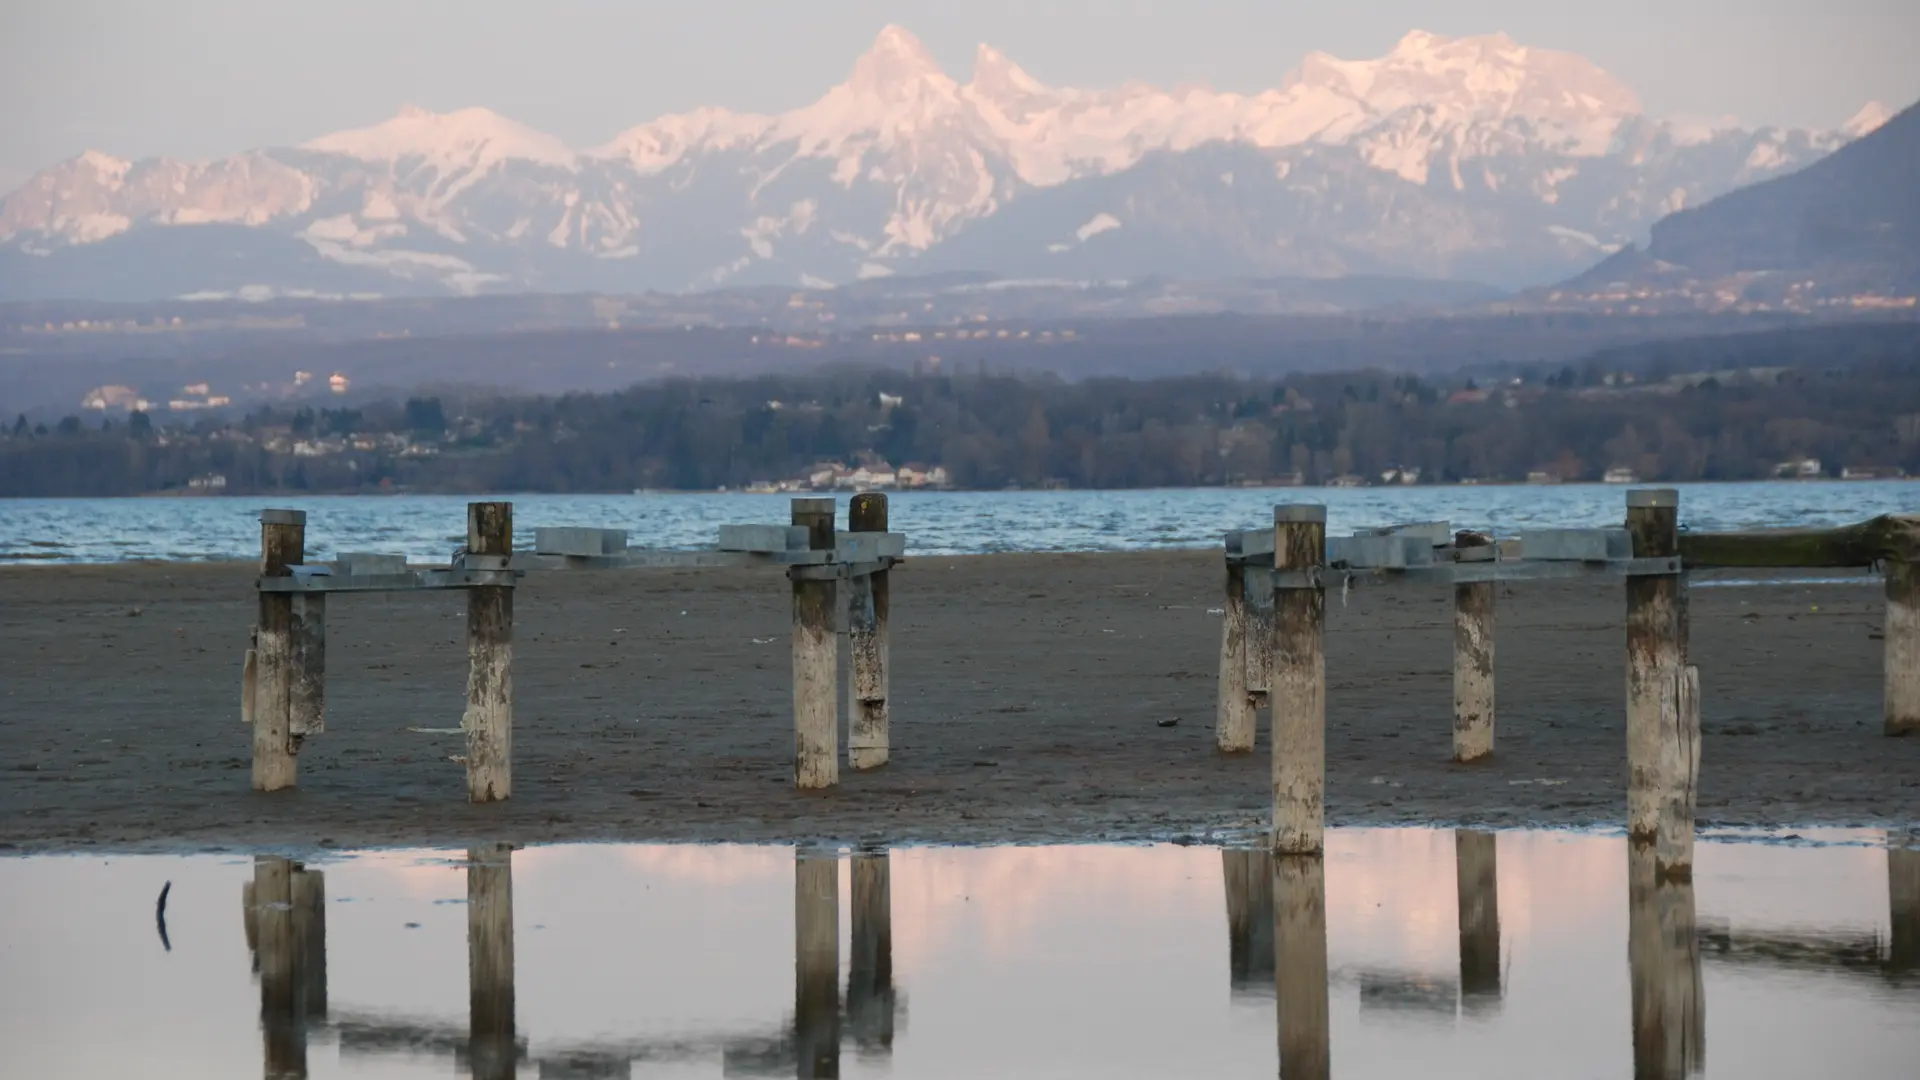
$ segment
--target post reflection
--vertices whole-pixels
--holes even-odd
[[[324,875],[285,858],[265,856],[255,858],[253,879],[243,884],[243,925],[260,989],[260,1023],[263,1041],[263,1075],[271,1080],[307,1077],[307,1034],[310,1027],[325,1023],[328,1011],[325,936],[325,898]]]
[[[846,999],[848,1025],[856,1048],[863,1054],[891,1054],[895,1030],[896,993],[893,985],[890,857],[884,850],[857,852],[852,859],[852,925],[851,952]]]
[[[467,859],[468,960],[469,978],[469,1062],[475,1080],[509,1080],[516,1076],[518,1053],[515,1034],[515,962],[512,893],[511,845],[497,843],[469,849]]]
[[[837,854],[832,851],[798,847],[795,851],[795,1007],[790,1029],[775,1037],[730,1039],[723,1054],[723,1076],[793,1076],[815,1080],[839,1076],[843,1038],[849,1036],[860,1054],[891,1055],[897,1020],[904,1010],[893,981],[890,858],[885,850],[855,852],[851,859],[851,954],[844,1002],[838,988],[838,946],[839,882]]]
[[[1267,850],[1223,849],[1221,853],[1229,939],[1229,985],[1232,996],[1252,995],[1263,996],[1273,991],[1275,962],[1272,854]]]
[[[812,1080],[839,1077],[841,1003],[838,988],[838,862],[832,852],[801,851],[796,853],[795,882],[795,1016],[796,1076]]]
[[[1276,855],[1272,857],[1273,937],[1280,1075],[1285,1080],[1324,1080],[1330,1075],[1329,990],[1324,865],[1319,856]]]
[[[1648,1080],[1680,1080],[1703,1073],[1705,1062],[1705,1007],[1702,980],[1702,966],[1692,881],[1662,880],[1657,873],[1652,845],[1629,843],[1629,948],[1634,1076]]]
[[[1889,837],[1888,857],[1888,875],[1890,938],[1886,969],[1889,976],[1903,978],[1920,975],[1920,849],[1896,847],[1894,838]]]
[[[1463,1010],[1471,1014],[1498,1010],[1502,998],[1501,939],[1498,899],[1497,838],[1494,833],[1468,830],[1454,831],[1458,912],[1458,944],[1459,984]]]

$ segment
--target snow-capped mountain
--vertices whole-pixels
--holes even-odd
[[[887,27],[840,84],[809,105],[774,116],[707,108],[651,120],[585,151],[480,107],[440,115],[411,107],[376,125],[197,165],[163,158],[130,162],[92,151],[43,171],[0,202],[0,297],[84,296],[130,298],[240,290],[363,292],[682,289],[753,283],[801,285],[951,268],[1071,278],[1375,273],[1474,278],[1518,286],[1562,278],[1644,234],[1655,219],[1733,188],[1793,170],[1872,130],[1889,112],[1872,104],[1839,130],[1815,133],[1647,118],[1632,91],[1579,55],[1522,46],[1502,35],[1449,39],[1414,31],[1378,60],[1349,61],[1314,52],[1275,88],[1251,95],[1133,83],[1100,91],[1049,86],[984,44],[964,85],[948,75],[906,29]]]

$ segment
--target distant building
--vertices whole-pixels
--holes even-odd
[[[1640,479],[1632,469],[1622,466],[1615,466],[1607,470],[1603,475],[1603,482],[1609,484],[1634,484],[1639,483]]]
[[[1776,464],[1773,474],[1776,479],[1817,479],[1825,474],[1820,459],[1807,457],[1794,459]]]

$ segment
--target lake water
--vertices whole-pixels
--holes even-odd
[[[1913,1077],[1920,1058],[1920,850],[1890,851],[1881,832],[1814,831],[1787,842],[1703,842],[1693,884],[1654,886],[1621,837],[1580,833],[1333,829],[1324,862],[1197,846],[918,848],[865,852],[757,846],[592,845],[357,853],[300,863],[232,856],[48,856],[0,860],[0,1037],[9,1077],[428,1077],[1275,1077],[1472,1077]],[[162,926],[154,901],[170,881]]]
[[[909,536],[909,554],[957,554],[1020,551],[1104,551],[1215,546],[1226,531],[1269,524],[1275,502],[1326,503],[1331,534],[1373,525],[1441,519],[1506,535],[1525,528],[1616,526],[1624,520],[1624,488],[1602,484],[1331,489],[1197,489],[1117,491],[898,493],[890,497],[890,525]],[[108,562],[133,559],[195,560],[256,558],[259,550],[258,509],[269,506],[305,509],[309,557],[323,560],[342,550],[405,554],[414,560],[442,562],[465,541],[465,496],[279,496],[251,498],[0,500],[0,562]],[[575,525],[627,529],[633,547],[686,550],[712,547],[720,524],[787,522],[789,496],[734,494],[540,495],[499,495],[515,502],[516,543],[530,546],[535,526]],[[1682,526],[1710,530],[1844,524],[1882,513],[1920,513],[1920,482],[1887,481],[1688,485],[1680,487]]]

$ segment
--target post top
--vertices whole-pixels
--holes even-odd
[[[1293,522],[1316,523],[1324,524],[1326,520],[1326,507],[1321,504],[1281,504],[1274,507],[1274,520],[1276,524]]]
[[[834,498],[807,497],[801,498],[792,498],[792,511],[796,513],[830,513],[835,511],[836,505]]]
[[[1659,489],[1636,489],[1628,491],[1626,495],[1626,505],[1630,508],[1676,508],[1678,504],[1678,493],[1676,489],[1663,488]]]
[[[306,518],[305,511],[290,509],[265,509],[260,512],[259,520],[262,525],[304,525]]]

